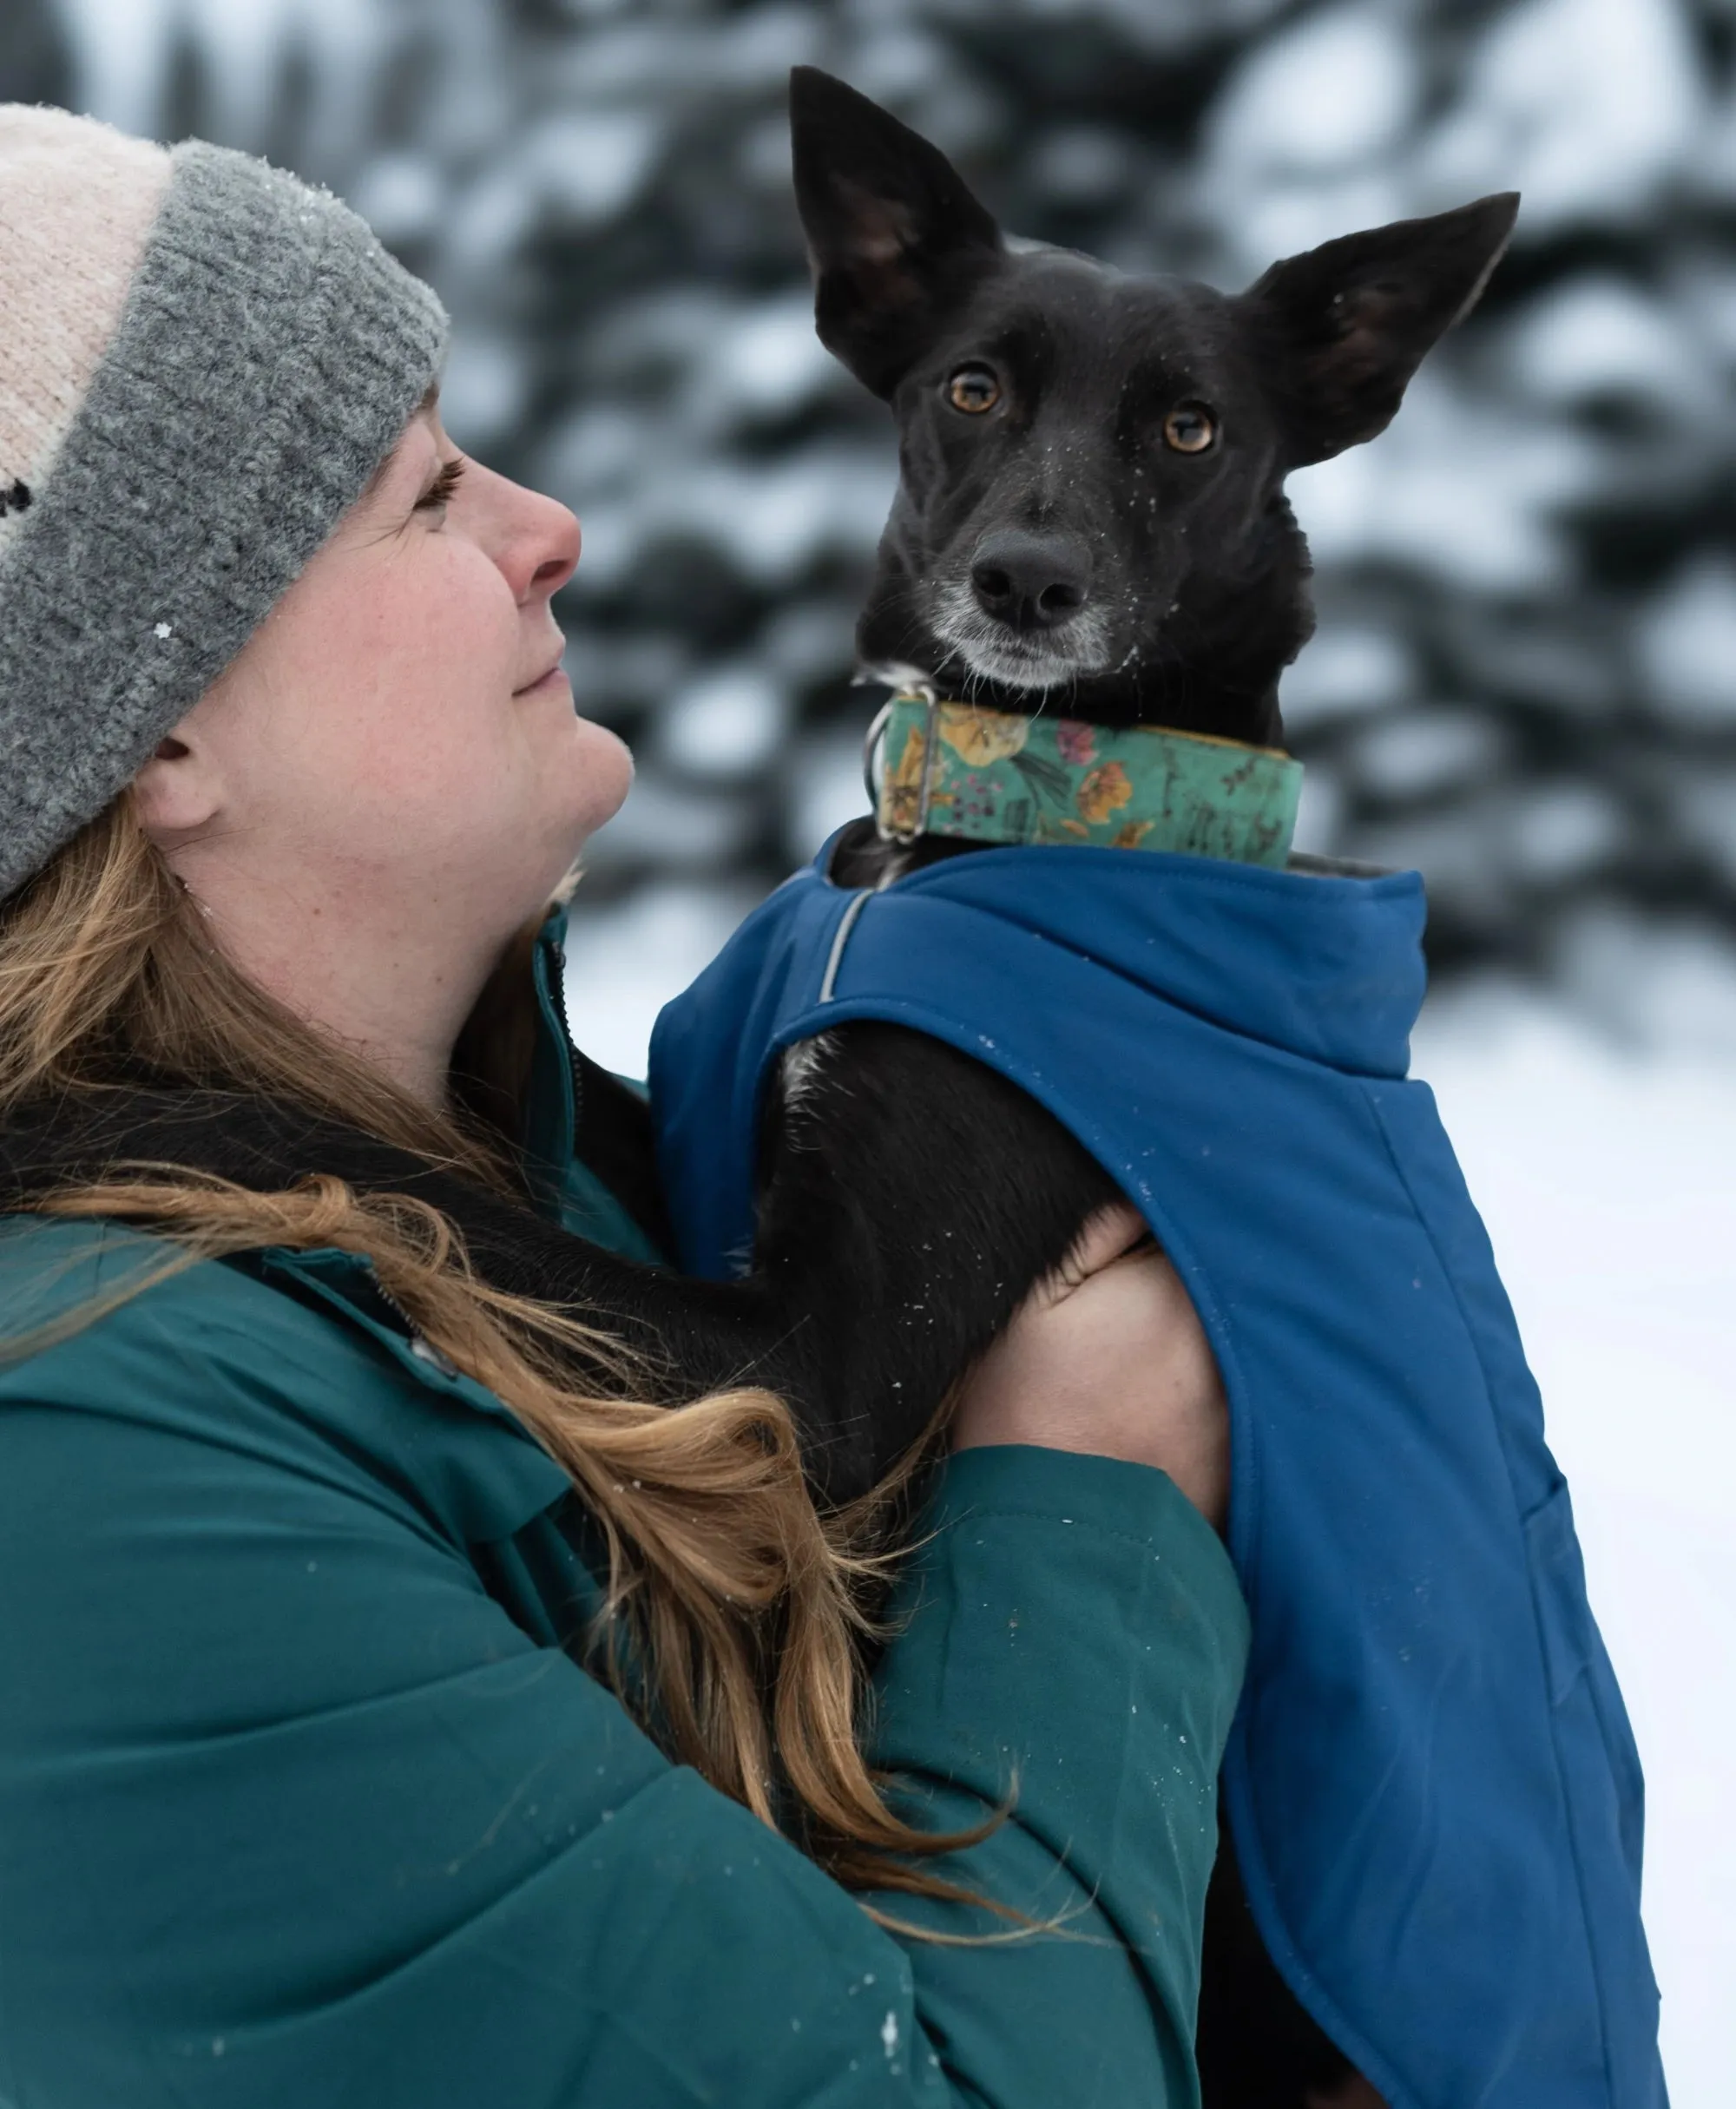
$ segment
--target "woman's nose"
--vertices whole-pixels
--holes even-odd
[[[532,567],[520,597],[524,601],[551,598],[574,573],[579,561],[582,535],[577,516],[563,503],[539,494],[526,492],[525,496],[537,509],[537,517],[531,534],[529,553]]]
[[[578,562],[582,539],[579,522],[570,509],[561,502],[485,469],[474,485],[476,509],[470,516],[474,530],[522,604],[549,600],[571,576]]]

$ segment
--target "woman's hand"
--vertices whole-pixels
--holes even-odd
[[[1230,1468],[1228,1415],[1216,1363],[1187,1293],[1135,1211],[1121,1203],[1094,1215],[1061,1270],[1035,1289],[963,1383],[953,1427],[953,1449],[1002,1444],[1031,1444],[1149,1464],[1162,1468],[1215,1528],[1222,1530],[1227,1512]]]

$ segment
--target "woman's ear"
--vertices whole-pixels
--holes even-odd
[[[220,775],[201,728],[194,723],[197,706],[157,744],[152,755],[135,773],[131,785],[135,813],[146,833],[165,849],[210,824],[222,805]]]

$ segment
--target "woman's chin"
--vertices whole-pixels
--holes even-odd
[[[580,809],[576,816],[586,839],[620,811],[634,780],[635,766],[630,752],[617,734],[594,722],[582,719],[576,720],[578,752],[573,759]]]

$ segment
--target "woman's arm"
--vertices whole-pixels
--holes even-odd
[[[1117,1206],[1095,1217],[1056,1278],[1040,1284],[965,1383],[952,1429],[955,1450],[918,1557],[900,1593],[904,1635],[882,1666],[877,1758],[925,1793],[930,1823],[966,1827],[1015,1788],[1016,1818],[976,1849],[967,1880],[1039,1920],[1062,1920],[1057,1935],[1010,1944],[994,1960],[995,2005],[984,2004],[983,1955],[950,1947],[913,1950],[924,2027],[987,2099],[1178,2103],[1197,2099],[1193,2046],[1205,1892],[1216,1849],[1216,1777],[1246,1653],[1246,1619],[1229,1560],[1202,1518],[1221,1526],[1229,1495],[1228,1413],[1215,1363],[1185,1289],[1133,1210]],[[939,1926],[990,1930],[993,1918],[921,1907],[904,1915]]]
[[[982,1448],[953,1458],[925,1525],[932,1534],[899,1592],[908,1626],[880,1666],[875,1758],[919,1790],[923,1823],[956,1828],[978,1821],[1012,1785],[1018,1797],[1010,1822],[944,1872],[1062,1929],[988,1952],[951,1947],[911,1946],[918,2019],[965,2100],[1006,2104],[1139,2104],[1173,2109],[1198,2101],[1193,2049],[1205,1891],[1217,1848],[1216,1778],[1246,1654],[1246,1620],[1228,1555],[1168,1477],[1143,1465],[1035,1448]],[[948,1930],[1006,1931],[990,1915],[882,1896],[884,1908]]]
[[[1216,1758],[1239,1677],[1243,1616],[1220,1547],[1158,1474],[1101,1460],[989,1449],[948,1466],[908,1629],[883,1660],[880,1750],[950,1823],[999,1795],[1016,1758],[1021,1799],[1010,1823],[949,1871],[1034,1914],[1069,1914],[1066,1935],[999,1949],[948,1949],[892,1938],[789,1844],[653,1747],[602,1685],[512,1624],[411,1483],[336,1442],[304,1411],[293,1365],[263,1376],[259,1346],[199,1301],[196,1269],[8,1376],[0,1428],[0,2093],[76,2109],[366,2105],[366,2109],[663,2109],[721,2101],[751,2109],[1108,2100],[1192,2101],[1187,2034]],[[81,1396],[54,1378],[76,1353]]]

